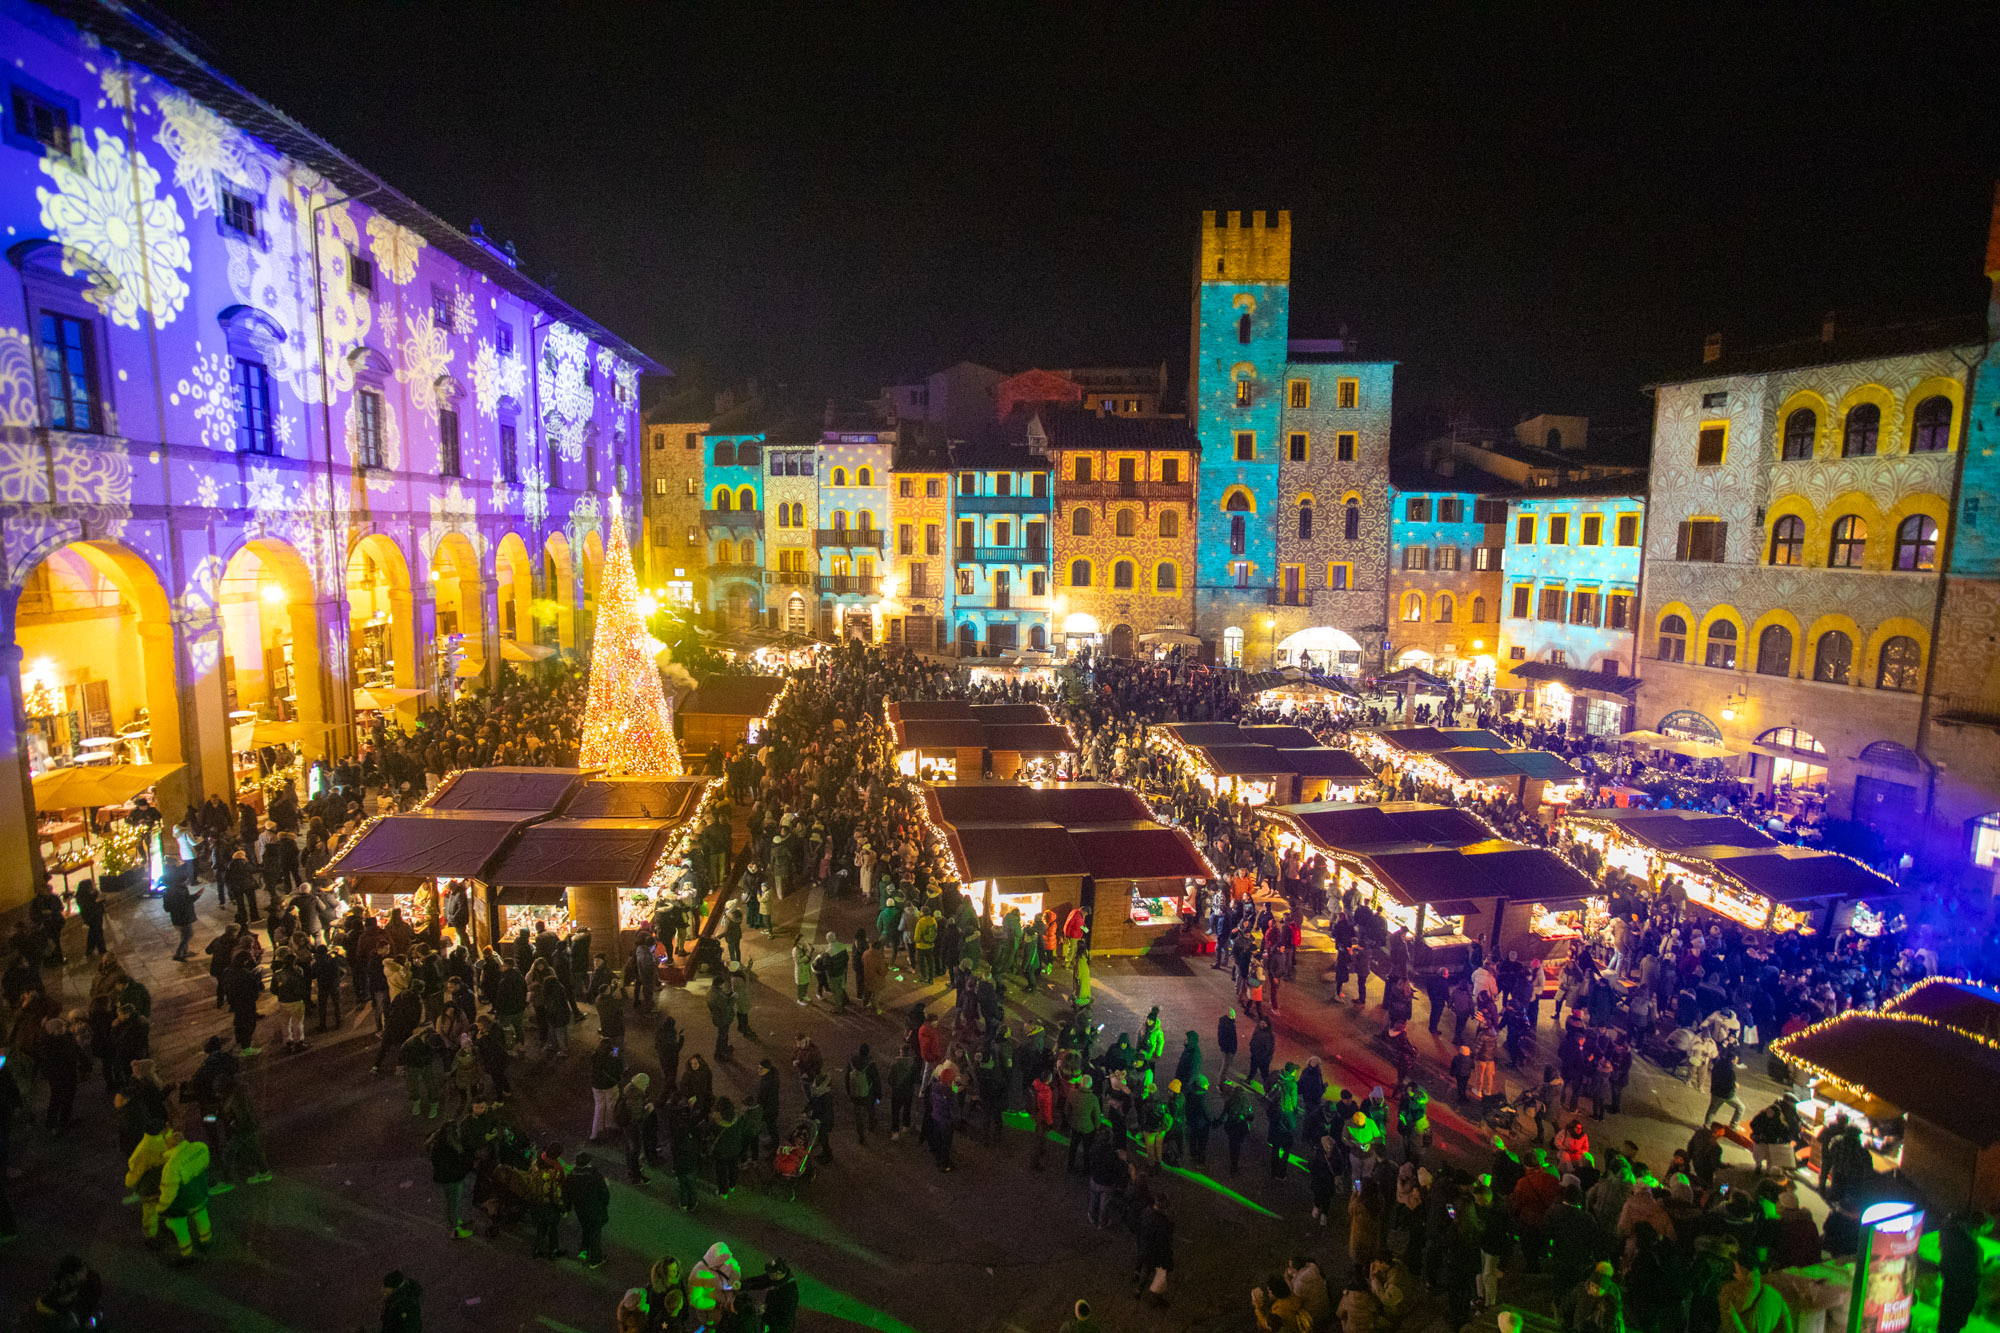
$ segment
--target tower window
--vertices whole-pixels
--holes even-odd
[[[1338,381],[1337,390],[1337,403],[1339,408],[1346,409],[1358,408],[1358,379],[1343,379]]]
[[[1303,409],[1310,406],[1310,384],[1308,380],[1290,380],[1288,387],[1288,405],[1293,408]]]
[[[1239,343],[1246,345],[1251,342],[1251,316],[1247,311],[1239,317],[1237,332]]]
[[[1235,460],[1240,461],[1255,461],[1255,432],[1236,432],[1235,437]]]
[[[1240,407],[1246,407],[1250,405],[1252,400],[1252,382],[1247,379],[1238,379],[1235,383],[1235,402]]]
[[[1298,463],[1308,462],[1309,452],[1309,439],[1307,434],[1303,432],[1292,432],[1289,437],[1289,460]]]

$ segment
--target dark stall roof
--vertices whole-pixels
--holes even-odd
[[[957,824],[951,829],[962,855],[966,880],[1081,875],[1089,872],[1067,829],[1059,824],[1047,823]]]
[[[976,704],[969,707],[970,716],[975,720],[987,725],[1048,724],[1053,720],[1046,707],[1036,703],[1006,703],[1002,704]]]
[[[1030,724],[989,724],[984,727],[985,747],[991,750],[1034,754],[1072,752],[1078,747],[1068,730],[1057,723],[1041,722]]]
[[[1602,896],[1601,890],[1585,875],[1553,852],[1545,848],[1518,845],[1497,840],[1488,844],[1460,848],[1461,854],[1474,861],[1493,880],[1502,886],[1500,892],[1512,902],[1576,902],[1586,898]]]
[[[1343,850],[1361,847],[1388,845],[1408,840],[1386,813],[1376,806],[1352,805],[1344,808],[1322,809],[1284,808],[1283,812],[1305,830],[1313,841],[1326,848]]]
[[[1386,812],[1402,839],[1445,846],[1461,846],[1491,838],[1491,832],[1475,817],[1464,810],[1452,807],[1422,805],[1415,803],[1399,803],[1386,806]]]
[[[1187,746],[1220,745],[1242,744],[1241,728],[1232,723],[1207,722],[1203,723],[1178,723],[1156,724]]]
[[[1470,896],[1481,898],[1503,896],[1505,891],[1500,881],[1484,869],[1482,859],[1465,856],[1455,849],[1383,853],[1369,856],[1368,860],[1407,904],[1432,903]]]
[[[699,714],[750,717],[763,717],[769,712],[773,702],[785,683],[782,678],[759,676],[712,676],[702,682],[678,710],[682,714]]]
[[[1287,725],[1257,725],[1238,727],[1243,743],[1268,746],[1281,749],[1302,749],[1318,747],[1321,743],[1311,732],[1302,727]]]
[[[1511,780],[1520,776],[1520,770],[1500,751],[1467,749],[1438,752],[1429,756],[1459,777],[1471,781],[1502,779]]]
[[[1441,735],[1450,739],[1456,747],[1468,749],[1504,750],[1512,748],[1512,743],[1492,732],[1481,728],[1447,728],[1439,730]]]
[[[1678,851],[1686,848],[1713,845],[1745,847],[1767,847],[1775,845],[1775,840],[1747,823],[1732,816],[1688,813],[1683,811],[1617,810],[1608,809],[1577,812],[1577,818],[1614,824],[1629,836],[1659,850]]]
[[[1531,779],[1538,779],[1562,783],[1574,781],[1582,777],[1583,773],[1562,757],[1551,752],[1535,750],[1508,752],[1506,756],[1516,769]]]
[[[916,720],[900,720],[894,728],[897,734],[896,747],[899,751],[917,750],[934,751],[966,749],[981,750],[986,746],[987,728],[977,722],[965,719],[920,719]]]
[[[1053,822],[1068,825],[1100,825],[1153,818],[1142,796],[1129,789],[1109,784],[1059,783],[1034,786],[999,782],[962,782],[930,785],[942,818],[949,823]]]
[[[1610,673],[1545,662],[1528,662],[1508,665],[1508,669],[1522,680],[1553,682],[1573,691],[1588,690],[1630,698],[1640,686],[1640,679],[1635,676]]]
[[[1390,745],[1407,752],[1429,754],[1456,748],[1456,742],[1435,728],[1425,727],[1389,728],[1376,729],[1374,733]]]
[[[932,701],[896,701],[889,705],[891,715],[907,721],[948,719],[969,720],[973,719],[972,705],[962,700],[936,700]]]
[[[2000,1038],[2000,991],[1966,982],[1933,978],[1925,981],[1885,1006],[1886,1010],[1913,1014],[1932,1019],[1955,1029],[1987,1038]]]
[[[660,858],[670,845],[675,829],[670,822],[609,819],[564,819],[528,827],[486,876],[490,881],[512,887],[644,886]]]
[[[1916,1021],[1852,1010],[1831,1023],[1774,1042],[1775,1052],[1819,1068],[1900,1110],[1934,1124],[1981,1149],[2000,1141],[2000,1054],[1961,1033]]]
[[[1213,871],[1182,830],[1147,822],[1133,822],[1124,824],[1070,829],[1070,836],[1089,873],[1097,879],[1208,878]]]
[[[441,810],[509,811],[548,814],[561,810],[584,775],[583,769],[518,766],[502,766],[461,771],[443,786],[428,803],[427,808]]]
[[[1202,758],[1215,775],[1225,777],[1285,774],[1291,771],[1277,750],[1265,745],[1243,744],[1209,745],[1199,748]]]
[[[1710,859],[1710,863],[1740,880],[1752,890],[1779,903],[1789,904],[1821,899],[1860,898],[1896,890],[1892,882],[1858,862],[1839,854],[1789,848],[1773,848],[1765,850],[1746,850]]]
[[[1276,752],[1289,770],[1304,778],[1365,781],[1372,777],[1372,772],[1359,757],[1346,750],[1315,746],[1311,748],[1281,749]]]
[[[558,905],[566,900],[566,886],[549,885],[532,887],[516,886],[496,888],[492,891],[494,900],[498,905],[510,907],[531,906],[542,907]]]
[[[446,811],[426,810],[382,817],[321,872],[324,877],[372,875],[485,878],[484,870],[530,816],[514,812]]]
[[[679,820],[691,816],[711,779],[704,777],[669,779],[636,777],[592,778],[580,787],[563,811],[570,819],[618,819]]]

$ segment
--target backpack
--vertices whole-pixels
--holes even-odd
[[[874,1092],[873,1081],[867,1069],[850,1066],[846,1072],[846,1090],[851,1100],[864,1101],[871,1099]]]

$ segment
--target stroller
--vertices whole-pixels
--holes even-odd
[[[819,1131],[818,1122],[809,1116],[802,1116],[779,1148],[774,1159],[774,1170],[778,1179],[788,1186],[788,1199],[795,1199],[798,1186],[811,1177]]]

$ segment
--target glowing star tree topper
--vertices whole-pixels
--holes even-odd
[[[608,544],[591,650],[590,675],[578,764],[614,775],[660,777],[681,776],[683,768],[673,729],[673,715],[656,660],[659,644],[648,632],[639,609],[640,597],[618,501],[614,495]]]

